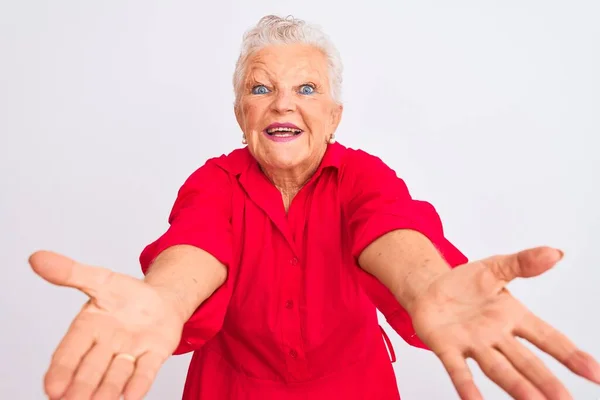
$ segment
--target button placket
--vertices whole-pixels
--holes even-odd
[[[288,371],[291,380],[298,380],[305,379],[308,373],[304,351],[304,344],[303,340],[300,315],[298,311],[298,301],[300,301],[302,288],[302,277],[303,271],[299,267],[300,261],[296,254],[292,252],[283,263],[289,263],[282,271],[282,284],[280,287],[282,299],[280,304],[283,311],[282,319],[283,343],[282,343]]]

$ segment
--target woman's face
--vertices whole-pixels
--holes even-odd
[[[326,57],[320,50],[312,46],[300,44],[267,46],[256,53],[248,60],[244,84],[236,112],[237,120],[247,140],[249,150],[264,169],[300,171],[316,167],[319,163],[327,147],[327,142],[338,126],[343,108],[332,100]]]

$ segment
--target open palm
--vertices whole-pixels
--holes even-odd
[[[415,303],[413,321],[416,332],[422,340],[442,361],[460,397],[467,400],[482,399],[481,395],[476,386],[466,362],[467,357],[474,359],[488,377],[516,399],[566,399],[571,398],[565,387],[548,369],[518,338],[525,339],[555,358],[575,373],[596,383],[600,383],[600,365],[589,355],[578,349],[569,339],[529,311],[508,292],[505,285],[515,278],[536,276],[550,269],[563,255],[552,248],[535,248],[511,255],[493,257],[463,265],[438,278]]]
[[[45,389],[50,399],[118,399],[123,396],[127,399],[141,399],[148,391],[160,367],[175,349],[180,339],[183,324],[156,289],[140,280],[102,268],[83,265],[67,258],[50,252],[36,252],[30,258],[30,264],[36,273],[51,283],[76,288],[88,295],[90,299],[75,318],[53,356],[45,378]]]

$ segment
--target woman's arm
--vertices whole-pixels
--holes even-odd
[[[190,245],[176,245],[165,250],[158,256],[148,269],[144,281],[159,290],[166,301],[170,303],[180,318],[182,322],[187,321],[199,306],[213,294],[225,281],[227,277],[227,267],[206,251]]]
[[[374,276],[391,291],[401,305],[411,314],[413,301],[421,295],[431,282],[450,271],[450,267],[428,238],[419,232],[407,229],[392,231],[383,235],[366,247],[360,255],[358,260],[360,267]]]
[[[169,216],[169,227],[165,233],[144,248],[139,258],[146,282],[161,289],[161,295],[166,297],[177,311],[179,317],[185,321],[181,341],[174,354],[181,354],[198,349],[221,329],[233,288],[235,273],[231,272],[232,242],[231,222],[232,214],[231,204],[232,190],[228,174],[214,160],[208,162],[193,173],[181,187]]]
[[[351,240],[352,254],[362,269],[376,279],[364,279],[367,292],[387,319],[409,312],[410,303],[431,280],[453,268],[468,262],[467,258],[446,238],[441,220],[435,208],[428,202],[413,199],[405,182],[379,158],[362,151],[348,149],[343,164],[340,183],[342,204]],[[394,321],[393,328],[408,341],[414,334],[411,327],[405,326],[411,322]]]
[[[445,367],[460,397],[464,399],[482,399],[465,359],[472,358],[486,375],[514,398],[570,398],[567,389],[538,358],[517,339],[523,338],[553,357],[577,374],[594,382],[600,383],[600,364],[580,349],[561,333],[529,311],[506,290],[506,284],[516,278],[537,276],[552,268],[562,257],[561,252],[550,248],[536,248],[509,255],[497,256],[472,262],[452,269],[436,247],[443,235],[431,218],[419,212],[418,202],[412,199],[403,181],[381,161],[358,151],[345,169],[342,199],[352,242],[352,252],[361,268],[373,275],[386,286],[411,317],[416,333],[422,342],[438,356]]]

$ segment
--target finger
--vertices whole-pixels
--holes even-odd
[[[475,384],[470,370],[463,355],[459,353],[454,354],[447,353],[439,356],[460,398],[464,400],[483,400],[482,396]]]
[[[476,360],[484,374],[515,399],[540,400],[544,400],[544,396],[526,379],[521,375],[501,353],[492,348],[487,348],[474,354],[474,359]]]
[[[518,277],[529,277],[538,276],[554,266],[563,257],[563,253],[559,250],[548,247],[537,247],[509,255],[496,256],[481,260],[482,263],[487,266],[489,271],[499,283],[507,283]]]
[[[589,354],[581,350],[563,334],[541,319],[531,313],[515,328],[515,334],[525,339],[560,362],[576,374],[594,382],[600,383],[600,364]]]
[[[136,361],[117,355],[113,359],[98,389],[95,394],[94,399],[119,399],[121,396],[127,383],[134,372]]]
[[[47,251],[39,251],[32,254],[28,260],[33,270],[40,276],[49,282],[61,286],[65,286],[78,289],[91,296],[93,296],[98,289],[109,280],[112,275],[112,271],[104,268],[85,265],[60,254]]]
[[[140,356],[137,361],[135,370],[126,387],[124,394],[126,400],[138,400],[143,399],[146,394],[149,390],[160,368],[166,359],[166,357],[163,357],[156,353],[148,352]]]
[[[94,341],[94,335],[81,326],[78,320],[75,320],[53,354],[50,366],[45,376],[45,390],[47,395],[52,399],[61,398],[72,380],[75,372],[83,358],[93,345]]]
[[[72,381],[65,394],[65,399],[89,399],[96,390],[102,379],[111,361],[113,354],[111,347],[100,344],[95,344],[82,360],[76,372]]]
[[[550,371],[538,357],[515,338],[511,338],[498,344],[498,349],[512,364],[516,369],[545,395],[549,399],[568,399],[572,398],[565,387]]]

